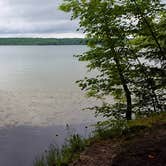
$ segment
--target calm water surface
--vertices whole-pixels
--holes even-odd
[[[77,58],[73,58],[73,55],[82,53],[87,50],[87,46],[0,46],[0,89],[7,90],[16,90],[20,89],[27,90],[25,89],[32,90],[54,90],[66,88],[73,88],[74,83],[77,79],[82,78],[85,73],[85,64],[78,62]]]
[[[72,57],[75,54],[79,54],[87,50],[87,46],[0,46],[0,166],[32,166],[32,162],[35,156],[48,147],[54,140],[58,144],[62,144],[64,139],[68,134],[65,128],[65,123],[73,125],[73,131],[78,131],[82,134],[86,134],[84,126],[90,123],[95,123],[96,120],[93,113],[88,111],[82,111],[82,108],[91,105],[96,104],[96,101],[87,99],[75,84],[75,81],[82,78],[86,75],[85,63],[80,63],[77,59]],[[57,133],[59,136],[55,137]]]

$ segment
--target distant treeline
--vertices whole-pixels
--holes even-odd
[[[54,38],[0,38],[0,45],[85,45],[87,42],[87,40],[82,38],[64,38],[60,39]]]

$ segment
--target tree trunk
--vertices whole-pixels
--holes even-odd
[[[114,56],[114,60],[116,64],[118,71],[119,75],[123,88],[125,92],[126,102],[127,104],[126,117],[127,120],[131,120],[132,118],[132,106],[131,93],[128,87],[127,82],[123,74],[123,72],[120,65],[119,58],[115,50],[115,48],[113,44],[111,42],[111,51]],[[107,33],[111,31],[108,29],[106,29],[106,33],[107,37],[111,40],[110,41],[112,40],[109,33]],[[106,21],[105,20],[106,27],[109,27]]]
[[[131,93],[128,88],[126,84],[124,84],[123,87],[125,91],[125,95],[127,100],[127,105],[126,118],[127,120],[131,120],[132,118],[132,106],[131,97]]]
[[[120,65],[119,60],[114,49],[112,49],[113,52],[115,56],[114,55],[114,60],[116,63],[119,75],[123,88],[125,92],[126,102],[127,104],[126,117],[127,120],[131,120],[132,118],[132,106],[131,93],[128,87],[127,82],[123,74],[123,72]]]
[[[132,106],[131,93],[128,87],[125,79],[121,71],[121,69],[118,69],[119,71],[120,78],[123,86],[124,92],[125,90],[125,95],[127,103],[127,104],[126,119],[129,120],[133,119],[132,118]]]

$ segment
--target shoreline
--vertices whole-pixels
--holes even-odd
[[[83,137],[88,137],[91,131],[90,127],[86,128],[87,124],[77,124],[73,125],[69,125],[67,130],[67,127],[62,125],[39,127],[23,126],[7,128],[0,128],[0,148],[1,146],[0,155],[0,165],[11,166],[16,166],[21,165],[28,166],[32,166],[35,159],[35,157],[40,156],[44,151],[48,149],[50,145],[55,143],[58,147],[63,145],[66,139],[71,136],[69,134],[75,133],[77,132],[79,134],[85,136]]]

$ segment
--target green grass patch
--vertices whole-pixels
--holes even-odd
[[[62,148],[58,148],[54,145],[51,145],[48,151],[45,151],[45,152],[41,157],[36,159],[34,162],[34,166],[67,166],[72,160],[73,159],[79,156],[79,153],[85,149],[86,144],[86,140],[82,138],[78,135],[72,135],[67,142]]]
[[[149,117],[141,118],[137,118],[139,119],[133,120],[128,122],[129,127],[136,126],[142,126],[142,125],[147,127],[151,127],[155,124],[158,123],[162,123],[166,122],[166,112],[163,112],[159,114],[153,114]]]
[[[141,118],[137,118],[139,119],[129,121],[123,120],[109,120],[102,122],[101,122],[96,125],[96,129],[94,133],[96,139],[101,139],[114,138],[118,138],[122,136],[129,136],[127,137],[133,136],[139,134],[139,131],[147,129],[150,129],[154,124],[161,123],[166,123],[166,113],[165,112],[158,114],[154,114],[149,117]]]

